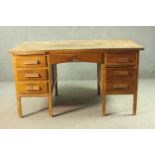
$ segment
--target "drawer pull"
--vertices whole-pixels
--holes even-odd
[[[117,63],[126,63],[130,62],[129,58],[114,58],[114,61]]]
[[[28,73],[24,74],[24,77],[27,78],[39,78],[40,76],[40,74],[38,73]]]
[[[121,89],[128,88],[128,84],[114,84],[113,87],[115,89]]]
[[[73,62],[78,62],[79,60],[75,58],[74,57]]]
[[[26,89],[28,91],[40,91],[41,90],[40,86],[27,86]]]
[[[24,63],[22,64],[27,65],[35,65],[39,64],[39,60],[26,60],[22,62]]]
[[[129,72],[127,71],[114,71],[113,74],[115,76],[128,76],[129,74]]]

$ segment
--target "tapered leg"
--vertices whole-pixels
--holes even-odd
[[[136,115],[137,109],[137,92],[135,92],[133,96],[133,115]]]
[[[58,86],[57,73],[57,65],[55,63],[54,68],[55,82],[56,80],[55,87],[55,96],[58,96]]]
[[[22,114],[21,99],[21,98],[18,94],[17,97],[17,107],[18,115],[21,119],[23,117]]]
[[[106,86],[105,75],[106,77],[105,72],[105,67],[102,63],[100,69],[100,71],[101,75],[100,73],[101,77],[100,75],[101,87],[102,103],[102,114],[105,115],[106,115],[106,90],[105,92],[106,88]]]
[[[100,66],[102,65],[98,64],[97,65],[97,89],[98,93],[97,91],[98,95],[100,95]]]
[[[52,103],[53,102],[52,99],[52,94],[49,94],[48,99],[48,108],[49,116],[53,116],[53,112]]]

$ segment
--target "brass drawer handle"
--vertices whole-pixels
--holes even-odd
[[[26,89],[28,91],[40,91],[41,90],[40,86],[27,86]]]
[[[22,64],[27,65],[35,65],[39,64],[39,60],[26,60],[22,62],[24,63]]]
[[[114,58],[114,61],[117,63],[126,63],[130,62],[130,59],[128,58]]]
[[[38,73],[25,73],[24,76],[26,78],[39,78],[40,76],[40,74]]]
[[[113,74],[115,76],[129,76],[129,71],[114,71]]]
[[[121,89],[128,88],[128,84],[114,84],[113,87],[115,89]]]

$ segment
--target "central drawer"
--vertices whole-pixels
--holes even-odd
[[[23,82],[17,84],[17,86],[18,90],[20,94],[36,94],[47,93],[48,91],[48,83],[46,82],[30,82],[22,83]]]
[[[54,64],[57,63],[72,62],[91,62],[98,63],[102,63],[103,59],[102,61],[102,52],[83,52],[79,53],[73,52],[75,53],[55,53],[50,55],[50,63]]]
[[[25,81],[40,80],[47,80],[48,78],[47,69],[17,69],[17,80],[20,81]]]

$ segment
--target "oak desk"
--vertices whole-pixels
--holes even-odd
[[[10,50],[13,56],[14,72],[16,84],[16,88],[17,104],[19,117],[22,117],[21,97],[23,97],[48,96],[48,106],[49,116],[53,116],[52,103],[52,98],[54,89],[55,87],[55,94],[58,95],[57,82],[57,69],[56,65],[60,63],[69,62],[88,62],[97,63],[97,72],[98,78],[97,82],[98,90],[98,96],[101,92],[102,98],[102,112],[104,116],[106,113],[106,94],[133,94],[133,114],[136,115],[137,103],[138,74],[139,62],[139,51],[144,48],[131,40],[75,40],[69,41],[65,41],[47,41],[25,42],[18,46]],[[52,64],[52,70],[50,69]]]

